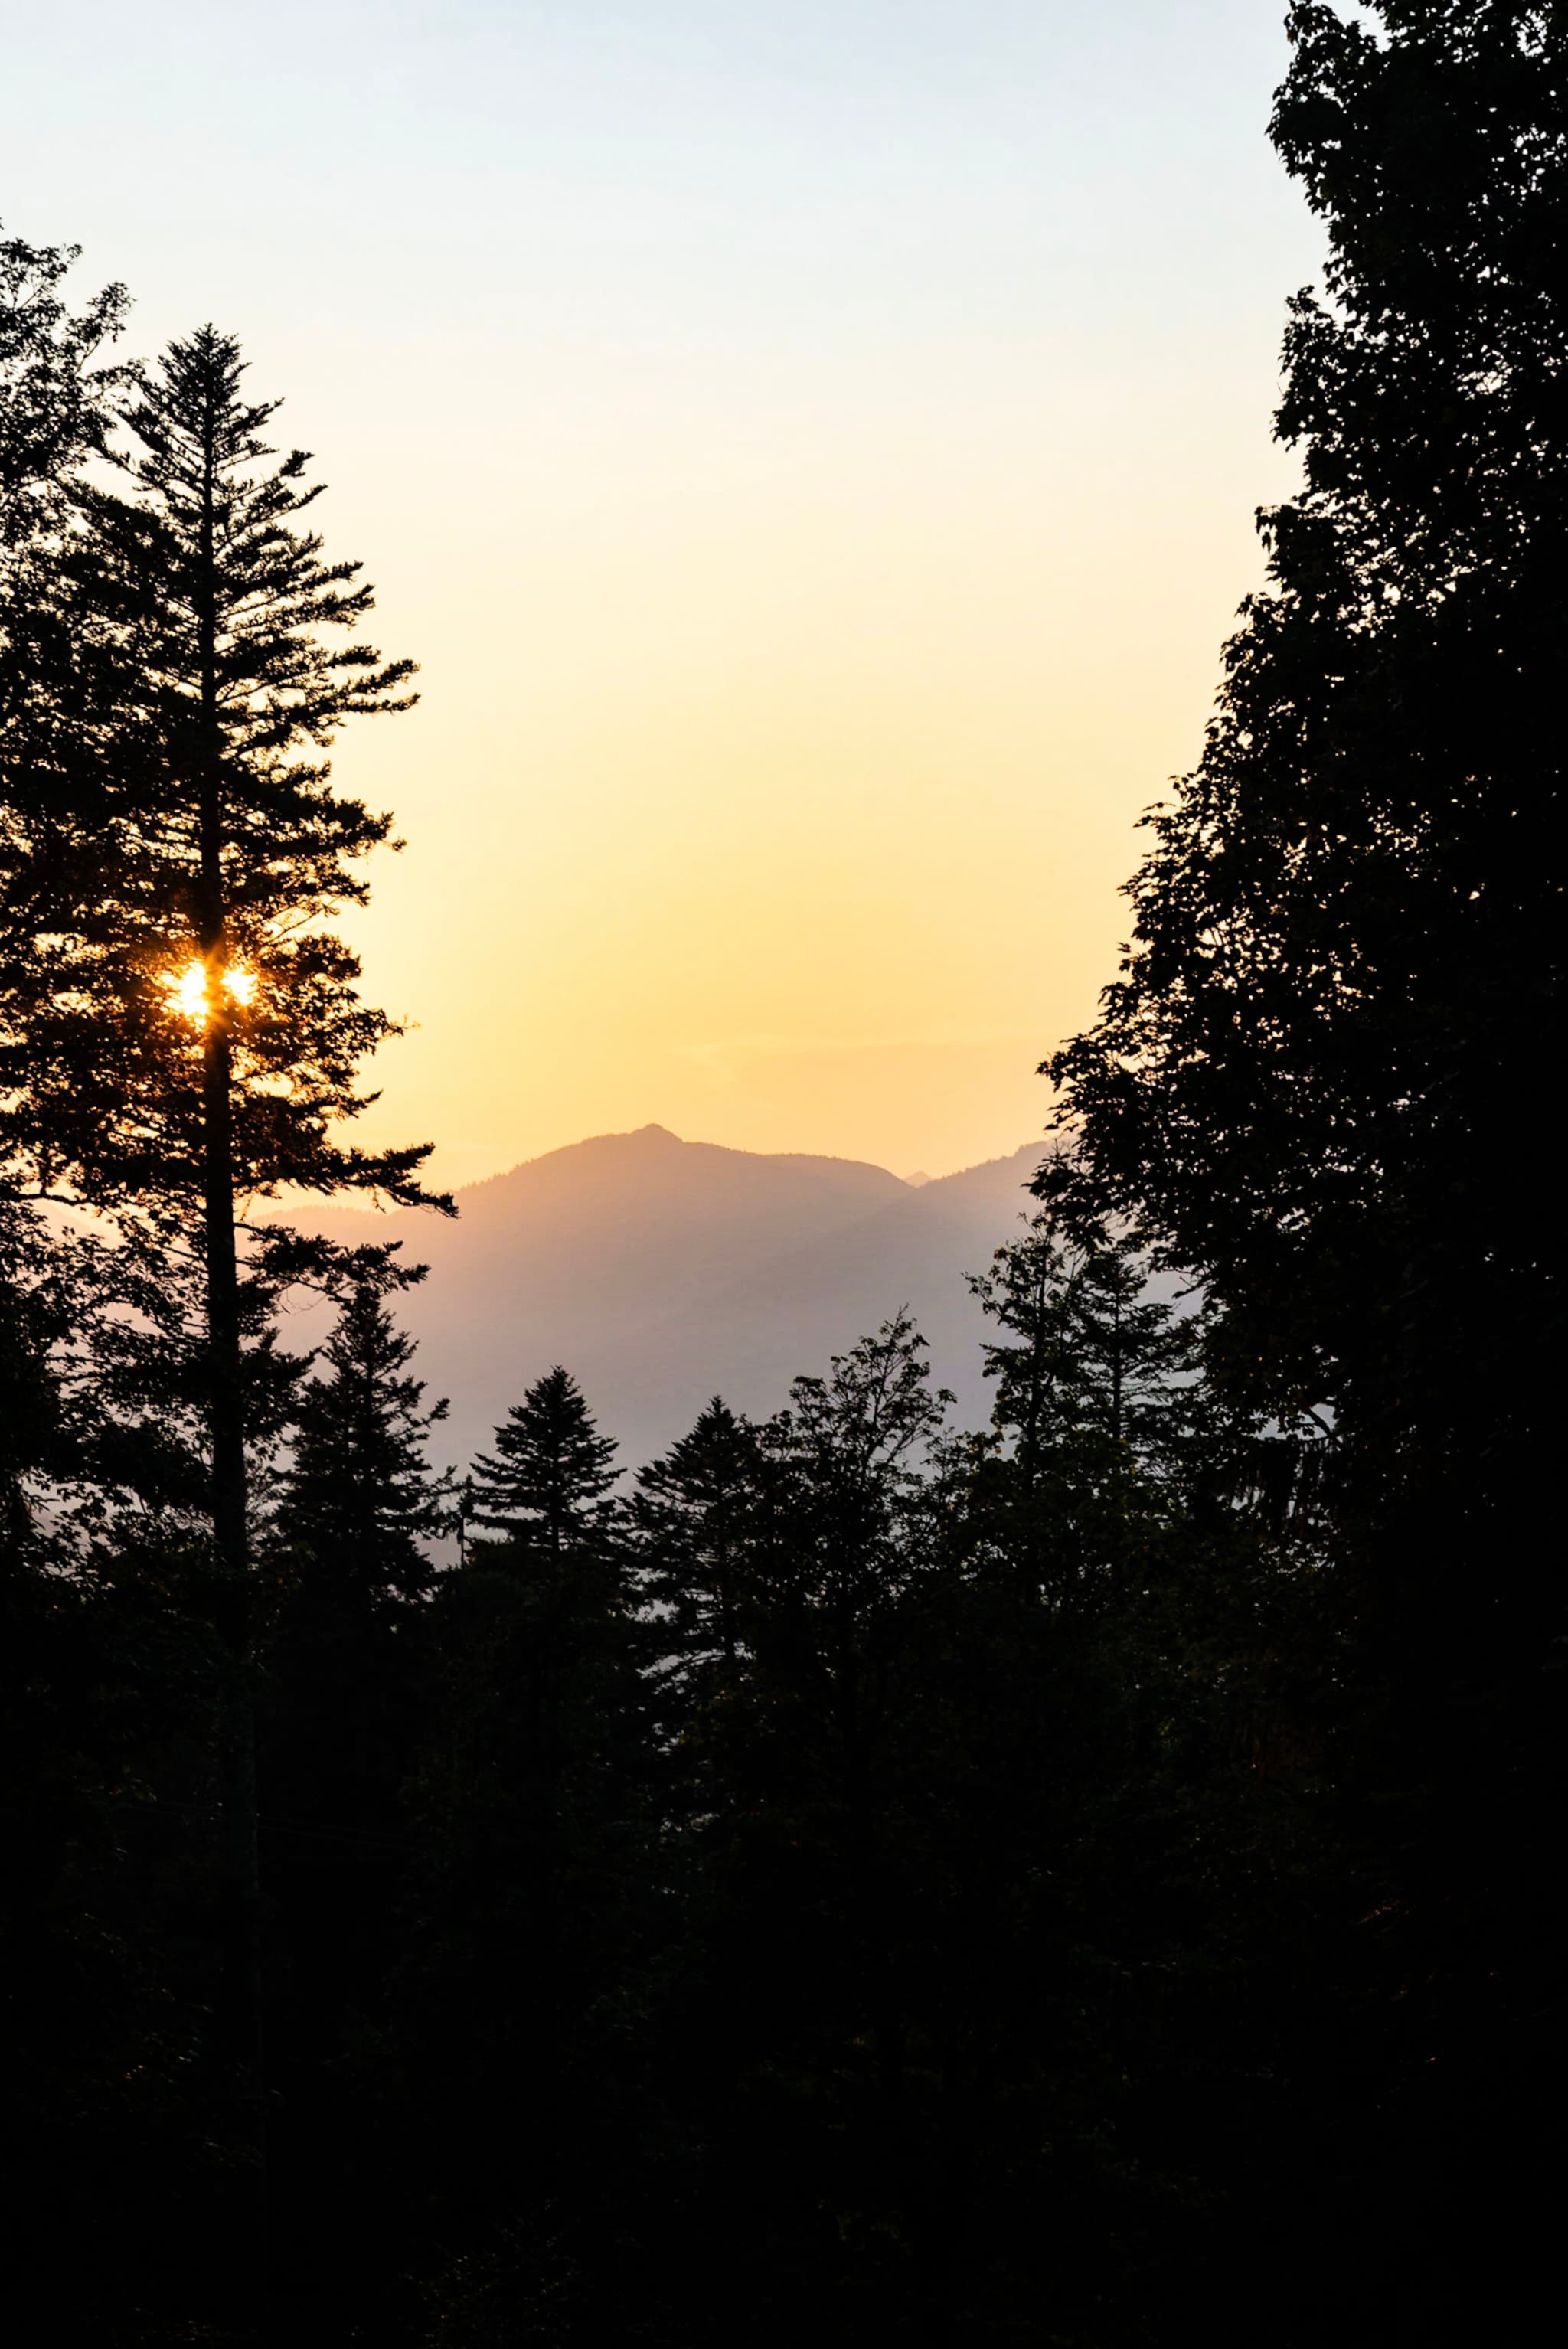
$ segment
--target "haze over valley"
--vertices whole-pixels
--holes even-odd
[[[981,1424],[990,1411],[979,1350],[982,1319],[963,1276],[983,1270],[1032,1204],[1025,1186],[1046,1150],[1043,1141],[942,1179],[907,1180],[867,1162],[801,1154],[756,1154],[680,1138],[657,1124],[558,1149],[459,1193],[456,1222],[409,1210],[374,1221],[374,1237],[400,1240],[407,1259],[429,1264],[429,1278],[402,1300],[399,1317],[419,1342],[416,1370],[452,1407],[435,1445],[452,1464],[465,1464],[527,1388],[558,1361],[573,1371],[627,1467],[655,1457],[686,1431],[714,1392],[755,1416],[780,1408],[795,1374],[824,1371],[830,1357],[906,1306],[930,1343],[934,1383],[954,1389],[963,1419]],[[366,1217],[348,1212],[319,1220],[335,1237],[363,1237]]]

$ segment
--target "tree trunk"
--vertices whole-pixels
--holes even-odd
[[[222,1782],[224,1830],[226,2030],[242,2108],[253,2191],[247,2196],[234,2298],[255,2338],[264,2338],[270,2258],[266,2142],[262,1926],[253,1610],[232,1136],[231,1001],[223,983],[227,946],[223,867],[222,743],[217,685],[217,595],[214,513],[215,451],[210,426],[201,522],[198,616],[201,665],[200,816],[201,843],[200,944],[207,978],[202,1077],[203,1226],[211,1517],[228,1667]]]

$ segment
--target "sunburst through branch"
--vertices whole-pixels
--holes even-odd
[[[256,974],[242,966],[230,965],[214,975],[203,960],[194,957],[183,968],[163,974],[161,982],[169,997],[172,1011],[199,1027],[205,1027],[212,1008],[211,984],[214,978],[230,1000],[244,1009],[254,1001],[257,991]]]

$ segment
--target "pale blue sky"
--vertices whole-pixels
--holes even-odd
[[[1078,338],[1170,326],[1200,307],[1230,321],[1261,297],[1274,317],[1281,261],[1308,259],[1297,207],[1259,138],[1284,58],[1281,0],[795,0],[788,6],[663,0],[548,5],[277,0],[263,12],[214,0],[77,0],[69,9],[8,8],[3,105],[5,207],[24,233],[76,235],[135,280],[150,315],[239,306],[254,334],[314,329],[380,340],[450,330],[524,348],[554,336],[734,349],[832,343],[883,351],[895,340],[1036,333],[1043,293],[1071,308],[1057,324]]]
[[[1264,136],[1284,54],[1282,0],[796,0],[790,6],[679,0],[524,5],[84,0],[52,14],[9,0],[0,56],[0,215],[15,233],[85,245],[84,275],[129,282],[139,348],[209,316],[245,336],[257,391],[288,394],[288,429],[321,454],[331,543],[364,555],[381,589],[380,638],[425,660],[426,707],[402,729],[345,751],[345,778],[397,810],[413,843],[362,930],[374,984],[424,1027],[385,1067],[387,1129],[435,1133],[459,1181],[588,1131],[649,1120],[747,1146],[828,1148],[940,1170],[1022,1140],[1043,1113],[1030,1071],[1110,976],[1136,812],[1196,750],[1230,613],[1257,574],[1251,513],[1292,478],[1267,429],[1285,295],[1314,273],[1320,242]]]

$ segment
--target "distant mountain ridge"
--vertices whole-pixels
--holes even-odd
[[[798,1154],[758,1154],[687,1141],[655,1124],[567,1145],[459,1193],[457,1223],[407,1210],[376,1220],[376,1237],[401,1240],[408,1257],[430,1265],[429,1279],[400,1301],[400,1314],[421,1347],[416,1366],[432,1392],[452,1401],[438,1448],[453,1462],[467,1462],[528,1385],[558,1360],[573,1371],[628,1466],[653,1457],[685,1433],[713,1392],[759,1416],[783,1405],[792,1376],[812,1371],[906,1305],[931,1343],[934,1381],[957,1392],[960,1419],[978,1424],[989,1413],[978,1348],[982,1323],[963,1276],[983,1268],[1030,1204],[1025,1186],[1046,1150],[1043,1142],[951,1176],[913,1184],[869,1163]],[[337,1237],[364,1238],[364,1216],[329,1214],[315,1220]]]

